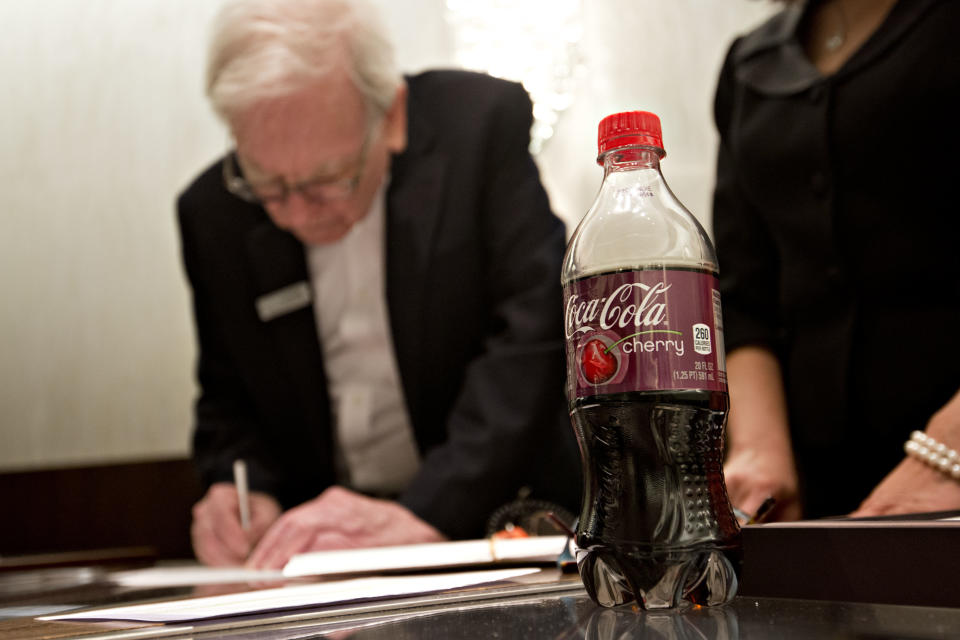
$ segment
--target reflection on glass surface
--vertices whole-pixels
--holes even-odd
[[[299,640],[318,638],[337,640],[399,640],[414,639],[471,640],[497,638],[504,640],[637,640],[728,640],[836,638],[910,639],[956,639],[960,628],[960,609],[781,599],[736,597],[732,603],[719,607],[694,607],[672,612],[644,612],[629,606],[606,609],[597,606],[573,583],[565,592],[549,593],[538,590],[508,591],[496,588],[465,593],[436,594],[427,598],[355,603],[342,607],[317,607],[278,612],[272,615],[225,618],[196,623],[152,626],[111,624],[110,629],[92,622],[88,632],[103,640],[174,638],[257,640]],[[39,612],[57,606],[103,605],[186,596],[190,591],[110,589],[96,585],[0,598],[0,612],[7,608],[10,619],[0,621],[0,638],[78,638],[79,624],[38,623],[31,629],[31,618]]]
[[[588,619],[583,634],[584,640],[623,640],[635,638],[656,638],[666,640],[734,640],[739,638],[738,618],[735,609],[728,607],[695,607],[684,612],[643,612],[630,609],[596,609]]]
[[[338,624],[335,631],[328,627],[316,635],[309,635],[301,628],[298,635],[268,636],[273,640],[291,640],[295,638],[320,637],[341,640],[399,640],[433,638],[448,640],[488,638],[546,640],[748,640],[761,639],[794,640],[814,638],[956,638],[960,623],[960,609],[953,609],[774,599],[736,598],[733,603],[719,607],[692,607],[683,611],[650,613],[627,607],[605,609],[598,607],[585,595],[489,603],[479,606],[408,614],[387,620]]]

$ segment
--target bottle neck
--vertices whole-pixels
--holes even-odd
[[[662,150],[653,147],[639,146],[613,149],[603,154],[600,158],[603,165],[605,178],[613,173],[630,171],[649,170],[660,173],[660,159],[664,154]]]

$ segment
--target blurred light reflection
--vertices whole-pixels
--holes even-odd
[[[582,67],[579,45],[582,37],[581,0],[446,0],[446,18],[451,29],[455,59],[464,68],[487,72],[495,76],[521,82],[533,100],[534,123],[531,130],[531,152],[538,153],[555,132],[561,112],[569,107],[573,99],[576,77]]]

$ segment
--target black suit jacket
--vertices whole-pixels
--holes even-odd
[[[433,71],[409,78],[408,148],[392,161],[387,203],[386,257],[387,303],[402,386],[424,464],[399,501],[451,537],[481,536],[488,515],[526,486],[538,497],[576,508],[580,489],[576,447],[563,400],[562,310],[559,271],[565,242],[563,225],[551,212],[535,166],[527,150],[531,113],[529,98],[519,85],[468,72]],[[229,479],[234,458],[248,460],[251,487],[274,494],[286,508],[311,498],[335,482],[331,412],[312,304],[264,323],[255,312],[255,299],[291,284],[309,281],[303,245],[273,225],[261,207],[238,200],[222,187],[219,160],[187,188],[178,201],[183,257],[193,292],[199,345],[198,378],[202,390],[196,404],[195,456],[206,484]]]

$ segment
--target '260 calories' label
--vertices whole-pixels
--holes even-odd
[[[570,399],[592,395],[637,391],[687,389],[727,391],[719,292],[715,273],[678,269],[650,269],[606,273],[570,282],[564,288],[567,364],[567,392]]]

